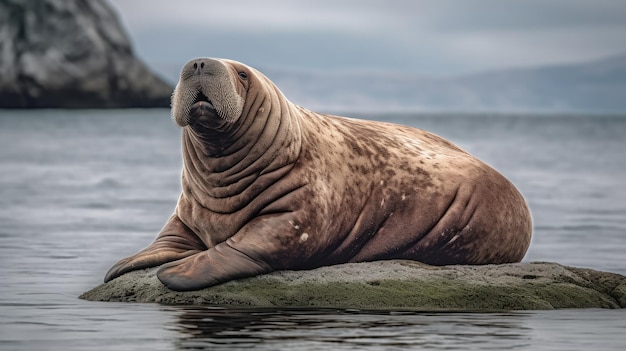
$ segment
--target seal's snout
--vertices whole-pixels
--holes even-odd
[[[205,75],[214,76],[219,75],[225,68],[224,64],[218,60],[209,58],[198,58],[187,63],[183,70],[181,77],[183,80],[187,76],[191,77],[194,76],[207,76]]]
[[[180,79],[172,96],[172,115],[176,122],[182,127],[199,123],[213,123],[219,120],[231,123],[237,120],[243,111],[243,99],[238,93],[235,81],[236,77],[231,65],[218,59],[204,58],[198,58],[188,62],[182,69]]]

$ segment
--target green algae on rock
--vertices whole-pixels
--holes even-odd
[[[626,277],[616,274],[587,269],[567,267],[554,263],[526,263],[478,266],[452,266],[434,267],[411,261],[391,260],[363,263],[353,263],[326,267],[305,271],[281,271],[260,276],[233,281],[198,291],[176,292],[168,289],[160,283],[156,276],[156,268],[131,272],[84,293],[80,298],[95,301],[152,302],[169,304],[213,305],[239,307],[264,307],[287,308],[299,307],[320,308],[344,308],[370,310],[456,311],[538,310],[569,308],[626,308]]]

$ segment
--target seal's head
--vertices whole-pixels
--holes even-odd
[[[198,124],[207,125],[227,123],[235,123],[241,116],[246,96],[248,73],[245,66],[233,61],[205,58],[198,58],[189,62],[183,67],[179,81],[173,93],[171,104],[173,118],[180,127]]]

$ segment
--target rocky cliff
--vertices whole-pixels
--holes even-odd
[[[78,0],[74,1],[52,0],[25,1],[21,0],[0,0],[0,108],[85,108],[168,107],[172,87],[149,71],[143,63],[135,57],[129,40],[113,10],[104,0]]]

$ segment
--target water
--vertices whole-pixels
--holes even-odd
[[[243,310],[239,309],[86,302],[76,296],[100,283],[106,270],[116,261],[149,244],[173,210],[180,190],[180,131],[170,120],[168,110],[45,111],[0,111],[0,297],[0,350],[194,350],[201,349],[320,350],[495,349],[567,350],[622,350],[626,345],[626,310],[577,310],[499,313],[409,313],[332,310]],[[526,261],[546,260],[626,274],[626,185],[626,116],[567,116],[427,115],[387,117],[373,115],[360,117],[386,120],[428,129],[451,140],[487,162],[509,177],[528,199],[534,217],[535,233]]]

